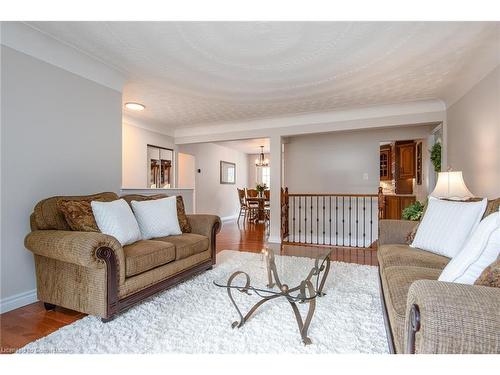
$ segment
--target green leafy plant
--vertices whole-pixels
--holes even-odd
[[[430,159],[433,165],[436,172],[440,172],[441,170],[441,152],[442,150],[441,143],[437,142],[438,143],[435,143],[430,151],[431,155],[430,154]]]
[[[421,219],[423,213],[424,205],[424,204],[418,201],[416,201],[416,202],[405,208],[402,212],[402,217],[404,220],[408,220],[417,221]]]
[[[260,184],[260,183],[256,185],[256,190],[260,193],[264,192],[267,188],[268,188],[266,184],[264,183]]]

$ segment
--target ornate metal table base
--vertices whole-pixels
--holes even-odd
[[[275,284],[279,287],[279,291],[266,291],[255,289],[250,286],[250,277],[246,272],[238,271],[232,274],[229,279],[226,287],[230,299],[240,317],[239,321],[232,322],[232,328],[240,328],[246,323],[259,307],[268,301],[282,297],[286,298],[293,310],[303,342],[306,345],[313,343],[307,335],[308,331],[316,306],[316,298],[325,295],[322,291],[330,268],[330,259],[328,255],[320,264],[320,259],[316,259],[315,265],[309,273],[306,279],[301,282],[299,286],[291,288],[286,284],[282,284],[279,279],[274,260],[274,256],[271,251],[267,259],[268,283],[268,288],[272,288]],[[232,294],[232,290],[238,290],[239,292],[251,295],[250,291],[252,291],[262,298],[244,316],[236,303]],[[232,285],[233,280],[240,275],[243,275],[246,279],[244,286],[240,288]],[[297,303],[305,304],[309,304],[308,311],[304,321],[300,313]],[[316,289],[311,281],[313,276],[316,276]],[[323,273],[323,275],[320,282],[320,274]],[[274,293],[267,296],[263,294]]]

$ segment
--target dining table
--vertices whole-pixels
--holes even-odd
[[[247,197],[246,199],[247,203],[257,202],[258,204],[257,210],[253,214],[250,218],[249,220],[257,223],[266,220],[265,207],[265,202],[269,202],[269,198],[264,196],[258,196],[256,197]]]

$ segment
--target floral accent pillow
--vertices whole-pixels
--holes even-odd
[[[182,196],[178,196],[176,197],[177,207],[177,214],[180,227],[182,232],[185,233],[191,233],[192,229],[190,225],[186,214]]]
[[[99,232],[99,229],[95,220],[91,206],[91,201],[100,199],[92,199],[73,200],[69,199],[59,199],[57,202],[57,206],[63,215],[70,228],[74,231]]]
[[[500,287],[500,258],[499,258],[486,268],[481,274],[474,284],[475,285],[494,287]]]
[[[413,230],[409,232],[406,237],[406,242],[409,246],[413,241],[414,239],[418,229],[420,223],[419,223],[412,229]]]

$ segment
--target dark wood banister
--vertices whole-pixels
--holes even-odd
[[[367,197],[371,198],[378,197],[378,220],[385,218],[386,201],[383,192],[382,187],[378,188],[378,194],[361,194],[343,193],[345,194],[337,193],[288,193],[288,187],[284,187],[286,188],[281,188],[281,239],[285,240],[289,234],[289,197],[359,197]]]

